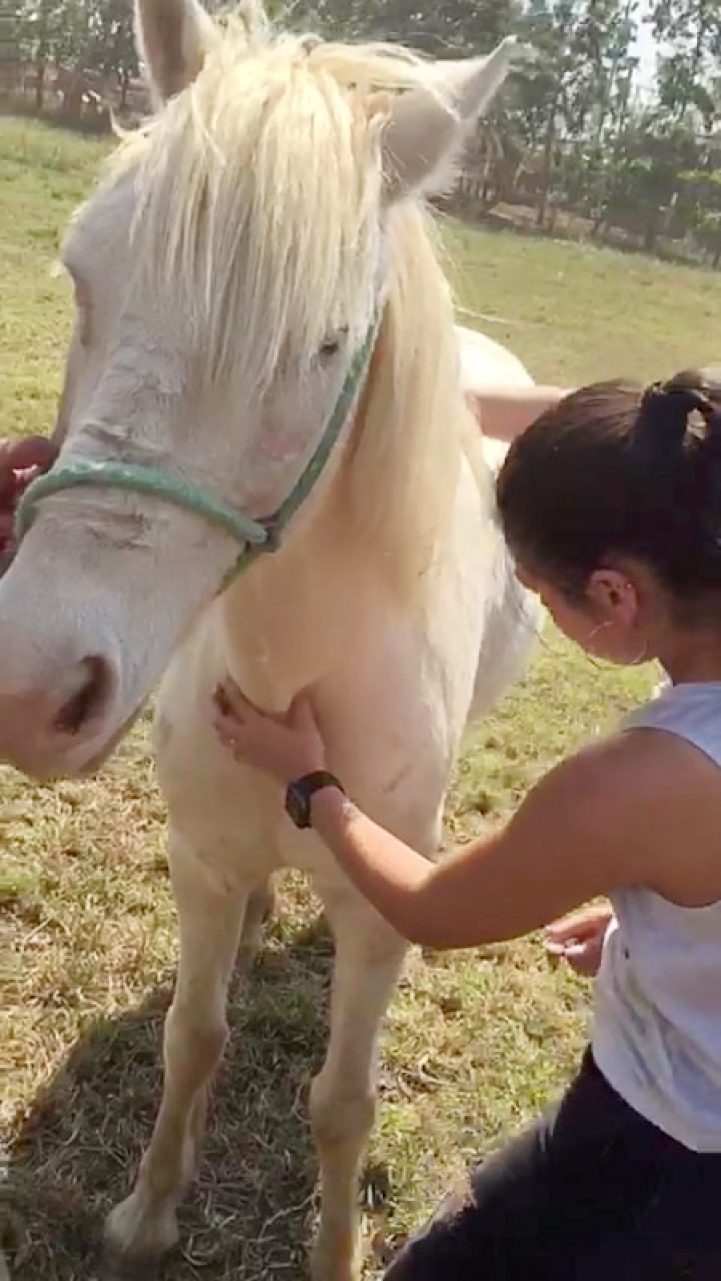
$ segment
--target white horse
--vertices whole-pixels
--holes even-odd
[[[122,144],[103,183],[73,223],[63,255],[76,289],[77,313],[59,419],[64,445],[57,467],[30,490],[19,517],[24,541],[0,588],[0,754],[34,776],[86,773],[106,759],[162,676],[156,724],[159,773],[170,811],[170,867],[179,912],[180,958],[175,995],[165,1026],[165,1080],[161,1108],[134,1189],[107,1221],[108,1246],[125,1268],[159,1257],[177,1238],[176,1205],[193,1172],[204,1125],[207,1090],[226,1041],[226,989],[238,951],[255,945],[270,874],[289,864],[312,873],[336,938],[330,1045],[309,1103],[322,1177],[322,1214],[313,1261],[317,1279],[343,1281],[357,1274],[356,1176],[374,1113],[374,1064],[378,1030],[406,945],[356,893],[314,834],[293,828],[274,783],[234,763],[215,741],[209,716],[213,688],[228,670],[258,706],[282,712],[300,689],[312,689],[332,767],[369,814],[431,857],[438,851],[444,795],[465,724],[492,704],[524,664],[537,618],[517,583],[494,519],[491,473],[463,386],[531,381],[517,360],[482,337],[459,333],[422,199],[443,181],[467,133],[508,72],[513,42],[504,42],[489,58],[434,64],[393,48],[329,44],[270,32],[259,13],[218,27],[193,0],[138,0],[137,33],[159,109],[146,128]]]

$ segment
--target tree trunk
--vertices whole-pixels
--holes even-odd
[[[35,100],[36,108],[38,112],[42,112],[44,104],[44,95],[45,65],[44,60],[39,60],[37,66]]]
[[[556,115],[559,101],[555,98],[550,112],[544,140],[543,156],[540,185],[540,194],[536,217],[536,225],[539,230],[545,230],[549,196],[552,179],[553,152],[554,148],[556,128]]]
[[[659,211],[655,210],[650,214],[650,219],[645,226],[643,242],[644,251],[650,254],[655,254],[659,230]]]
[[[36,107],[38,112],[42,112],[44,105],[44,97],[46,64],[48,56],[48,31],[49,23],[47,3],[42,3],[39,12],[39,29],[37,35],[38,41],[36,59]]]

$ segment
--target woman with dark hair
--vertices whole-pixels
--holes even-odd
[[[540,595],[561,630],[587,652],[622,665],[657,659],[668,673],[672,686],[630,717],[616,734],[565,761],[540,781],[505,827],[434,865],[362,814],[329,772],[310,693],[296,700],[285,719],[264,716],[229,681],[218,694],[217,731],[234,755],[275,776],[285,788],[288,816],[300,826],[313,825],[358,888],[401,934],[436,948],[462,948],[518,937],[605,893],[611,905],[578,912],[549,927],[550,947],[586,973],[598,972],[593,1036],[576,1077],[557,1106],[473,1173],[463,1196],[450,1197],[428,1227],[407,1244],[389,1270],[386,1281],[477,1278],[481,1281],[718,1281],[721,1276],[721,387],[695,372],[646,388],[603,382],[566,395],[548,389],[548,408],[512,443],[497,482],[499,517],[522,580]],[[523,404],[499,390],[495,405],[513,435],[534,402],[530,390]]]

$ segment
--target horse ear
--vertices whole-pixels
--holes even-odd
[[[216,28],[209,15],[196,0],[135,0],[135,35],[138,54],[144,64],[155,103],[160,106],[194,80],[202,66],[206,52],[216,36]]]
[[[515,61],[527,56],[528,51],[512,37],[506,37],[488,57],[438,62],[433,66],[430,86],[410,90],[396,97],[383,136],[382,148],[386,193],[389,202],[419,191],[437,191],[443,188],[451,176],[454,164],[472,128],[505,80]]]

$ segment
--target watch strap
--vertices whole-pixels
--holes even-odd
[[[331,787],[336,789],[345,795],[345,790],[337,777],[327,770],[318,770],[309,773],[291,782],[286,792],[286,809],[296,826],[301,827],[311,827],[310,803],[314,794],[320,790]]]

